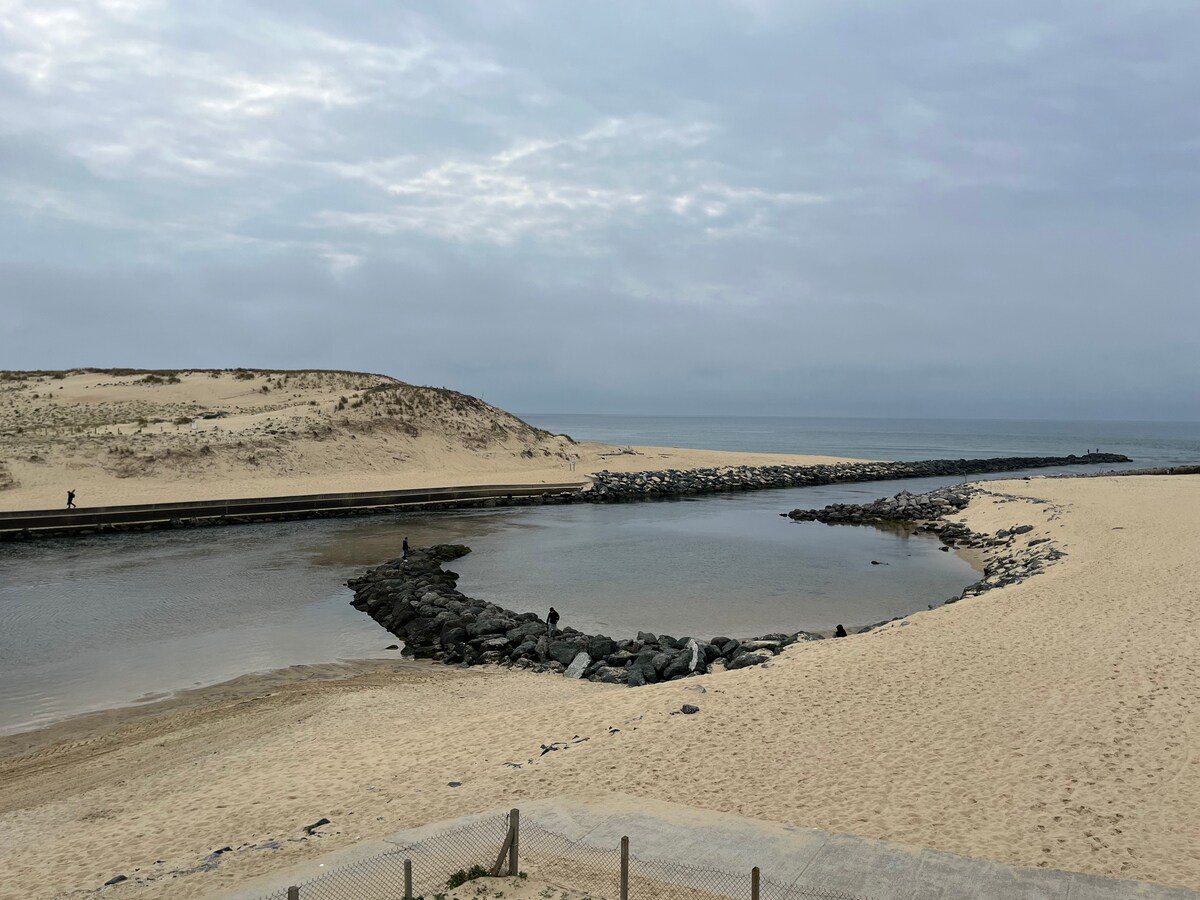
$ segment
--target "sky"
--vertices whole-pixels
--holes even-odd
[[[389,2],[278,0],[0,0],[0,369],[89,366],[335,368],[385,373],[413,383],[453,387],[515,412],[1200,420],[1200,5],[1191,0],[996,0],[744,0]]]

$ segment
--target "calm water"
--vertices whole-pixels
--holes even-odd
[[[1007,456],[1053,456],[1085,453],[1090,448],[1131,456],[1136,467],[1163,466],[1200,462],[1200,423],[1060,422],[1034,421],[857,419],[741,417],[663,417],[535,414],[522,417],[534,425],[578,439],[637,445],[691,447],[721,450],[813,454],[887,460],[905,460]]]
[[[21,730],[85,711],[149,699],[181,689],[287,665],[384,655],[392,637],[349,605],[344,580],[364,567],[395,556],[402,536],[414,544],[466,542],[475,552],[454,564],[464,591],[521,611],[558,607],[567,624],[620,636],[642,629],[676,634],[748,636],[777,630],[814,629],[886,619],[942,601],[976,578],[967,565],[928,539],[866,528],[837,528],[779,518],[786,510],[929,489],[947,482],[945,478],[766,492],[662,503],[483,511],[278,524],[0,546],[0,732]],[[743,450],[812,452],[872,458],[908,458],[1077,453],[1096,446],[1135,457],[1140,466],[1200,461],[1200,427],[1018,423],[892,423],[867,420],[673,419],[532,416],[538,425],[582,439]]]

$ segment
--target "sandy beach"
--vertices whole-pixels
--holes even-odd
[[[1037,526],[1021,540],[1051,539],[1069,555],[1037,578],[848,639],[796,645],[764,667],[633,690],[510,671],[390,663],[243,680],[158,705],[88,717],[0,741],[0,854],[9,862],[0,897],[53,897],[96,888],[118,873],[146,882],[119,888],[121,896],[199,897],[303,858],[406,827],[545,797],[618,791],[798,825],[828,829],[998,860],[1200,888],[1197,809],[1200,805],[1200,637],[1195,583],[1200,572],[1200,477],[997,481],[963,513],[972,528],[988,532],[1020,522]],[[285,838],[281,851],[231,851],[214,871],[189,873],[214,849],[250,845]],[[298,842],[303,826],[325,816],[333,822],[318,838]],[[702,707],[698,716],[670,715],[686,700]],[[539,747],[554,740],[567,748],[540,758]]]
[[[409,385],[384,376],[337,372],[183,371],[168,375],[83,372],[0,379],[0,511],[63,508],[67,490],[75,490],[77,507],[474,485],[583,482],[590,473],[781,464],[805,465],[843,461],[839,458],[807,455],[741,453],[661,447],[620,447],[551,435],[473,397],[446,390]]]

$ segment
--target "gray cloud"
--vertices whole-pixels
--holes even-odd
[[[1200,11],[1166,0],[1099,10],[1087,3],[913,3],[541,4],[482,2],[405,13],[381,3],[324,4],[0,1],[0,337],[3,367],[245,365],[357,368],[468,390],[516,411],[1199,418],[1196,225]]]

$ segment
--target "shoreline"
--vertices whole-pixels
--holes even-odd
[[[636,796],[687,800],[692,806],[1008,862],[1200,888],[1200,864],[1189,849],[1200,801],[1200,771],[1186,751],[1200,738],[1193,585],[1200,523],[1200,478],[1001,481],[955,516],[977,533],[993,535],[1019,521],[1036,525],[1021,541],[1051,537],[1071,554],[1041,576],[1006,586],[982,598],[918,613],[852,639],[796,644],[761,667],[625,691],[586,682],[439,666],[292,686],[259,700],[233,697],[205,713],[135,710],[127,715],[155,719],[159,729],[114,727],[90,749],[53,746],[0,757],[0,850],[13,861],[10,885],[24,896],[93,890],[118,873],[131,876],[121,892],[142,897],[197,897],[373,836],[478,810],[519,805],[520,799],[574,794],[602,780]],[[225,845],[236,848],[208,872],[196,867]],[[334,823],[306,841],[302,826],[325,816]],[[698,715],[675,715],[683,702],[699,706]],[[277,852],[254,849],[271,839],[283,842]]]
[[[881,462],[821,460],[769,465],[770,455],[730,454],[727,466],[627,471],[600,470],[587,473],[585,480],[569,483],[514,483],[299,495],[115,506],[86,509],[0,511],[0,540],[24,540],[75,535],[86,536],[167,528],[203,527],[435,509],[663,500],[735,492],[934,477],[953,477],[1021,471],[1062,466],[1130,462],[1121,454],[1092,453],[1062,457],[1014,457]],[[710,455],[716,451],[692,451],[688,454]]]

